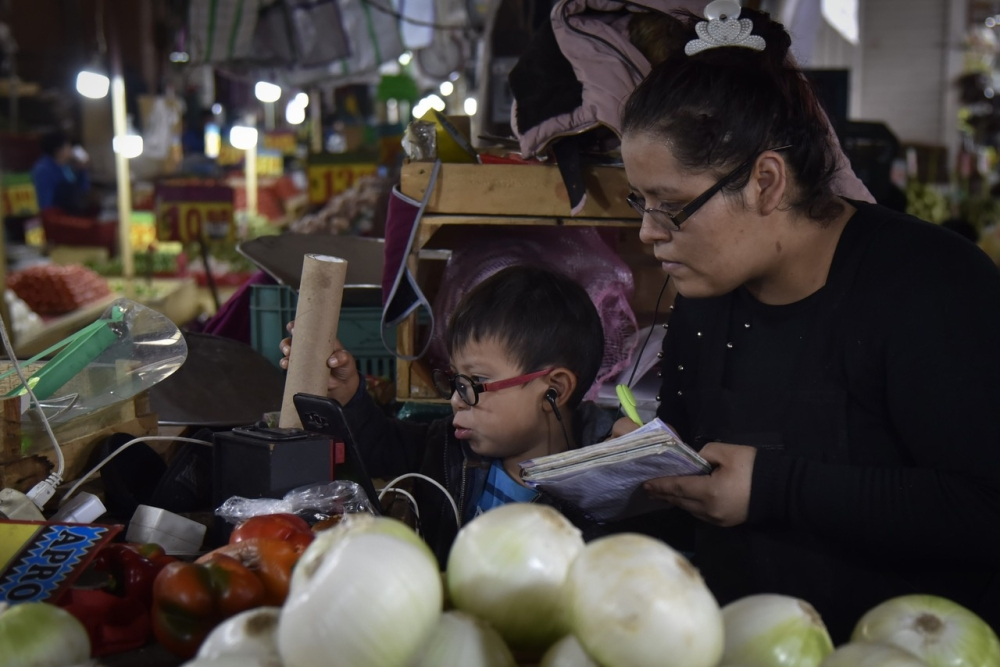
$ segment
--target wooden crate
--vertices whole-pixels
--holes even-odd
[[[568,194],[559,169],[555,165],[449,164],[442,164],[434,191],[428,203],[427,213],[463,215],[550,217],[567,217],[572,214]],[[638,224],[639,217],[626,201],[629,190],[624,168],[593,166],[586,166],[583,171],[587,194],[586,204],[575,218],[606,218],[628,220]],[[420,201],[426,192],[433,164],[425,162],[411,162],[402,166],[400,192]]]

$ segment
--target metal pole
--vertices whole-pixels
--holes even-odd
[[[116,179],[118,211],[118,236],[123,275],[129,286],[134,274],[134,262],[130,238],[131,216],[131,192],[129,164],[128,160],[122,153],[115,153]],[[125,89],[121,60],[120,44],[116,27],[112,24],[110,46],[110,57],[112,73],[111,90],[114,135],[121,147],[127,134],[127,123]]]

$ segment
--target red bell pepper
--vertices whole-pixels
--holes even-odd
[[[89,635],[94,656],[100,656],[131,650],[145,645],[151,638],[150,608],[152,603],[154,581],[161,570],[176,559],[165,554],[162,548],[154,544],[131,544],[116,543],[106,545],[98,552],[91,564],[92,570],[106,574],[106,582],[101,588],[87,589],[70,588],[58,603],[82,622]]]
[[[258,577],[235,559],[221,554],[212,554],[203,562],[195,563],[177,562],[167,565],[156,578],[153,591],[153,631],[158,641],[174,654],[186,658],[193,657],[204,639],[213,628],[224,620],[240,612],[263,605],[266,590]]]

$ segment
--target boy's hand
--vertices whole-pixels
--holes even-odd
[[[650,496],[666,501],[709,523],[724,527],[736,526],[745,522],[748,514],[753,468],[757,449],[753,447],[712,442],[705,445],[699,453],[715,468],[710,475],[662,477],[645,482],[643,486]]]
[[[330,370],[327,386],[328,396],[337,401],[342,405],[346,405],[354,396],[358,390],[360,379],[354,357],[342,347],[338,339],[336,343],[337,348],[327,361],[327,365]],[[281,340],[280,348],[284,357],[278,362],[282,369],[288,369],[288,362],[291,351],[292,337]],[[292,334],[294,329],[294,320],[287,325],[286,329]]]
[[[609,439],[620,437],[639,428],[639,425],[634,422],[631,418],[625,417],[617,420],[614,424]]]

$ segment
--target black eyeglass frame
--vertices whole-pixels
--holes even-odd
[[[507,388],[526,384],[540,377],[547,375],[552,372],[553,368],[549,368],[504,380],[485,383],[477,383],[469,376],[462,374],[455,374],[445,370],[435,369],[432,374],[435,386],[444,398],[449,398],[457,392],[462,401],[472,408],[478,404],[480,394],[489,391],[496,391]],[[460,387],[466,386],[474,394],[471,401]],[[459,385],[460,380],[465,385]]]
[[[676,231],[681,230],[681,225],[723,188],[730,184],[739,174],[754,163],[764,152],[785,150],[792,147],[792,144],[779,147],[767,149],[752,156],[723,177],[707,190],[683,207],[675,216],[661,209],[645,208],[645,201],[640,199],[633,191],[626,198],[627,203],[642,217],[649,213],[657,223],[662,225],[664,223],[656,216],[664,216],[672,222]]]

